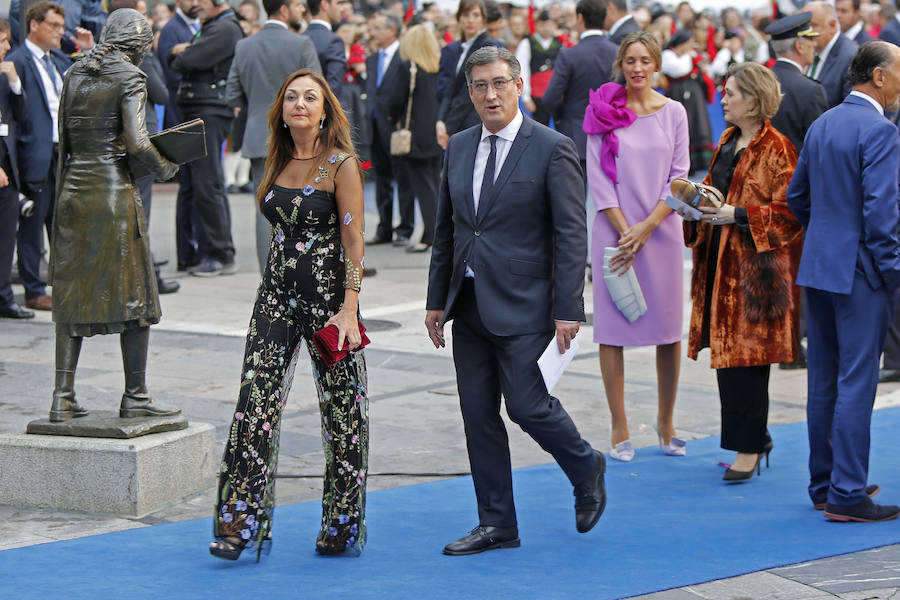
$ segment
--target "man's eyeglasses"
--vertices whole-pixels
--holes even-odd
[[[42,24],[53,30],[58,31],[65,31],[65,26],[64,22],[54,23],[48,20],[43,20]]]
[[[491,87],[497,92],[503,92],[507,87],[509,83],[515,81],[515,78],[510,77],[509,79],[497,78],[490,82],[486,81],[475,81],[468,84],[468,87],[476,94],[482,95],[487,93],[489,87]]]

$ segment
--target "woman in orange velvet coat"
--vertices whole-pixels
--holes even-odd
[[[687,355],[695,361],[701,348],[710,347],[712,368],[716,369],[721,405],[721,447],[739,453],[723,478],[727,481],[749,479],[774,446],[767,431],[769,370],[772,363],[795,361],[798,349],[796,322],[799,317],[799,292],[794,285],[801,249],[801,228],[786,204],[786,194],[798,157],[792,144],[768,122],[777,110],[781,97],[780,86],[771,71],[755,63],[745,63],[731,67],[722,102],[726,120],[733,125],[723,133],[704,182],[719,189],[727,201],[720,209],[706,208],[700,221],[684,221],[685,244],[693,249],[692,311]]]

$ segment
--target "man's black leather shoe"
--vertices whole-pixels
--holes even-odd
[[[396,247],[404,247],[408,245],[410,241],[409,237],[404,235],[398,234],[393,241],[392,245]]]
[[[879,369],[878,381],[879,383],[896,382],[900,381],[900,369]]]
[[[0,310],[0,317],[15,319],[28,319],[36,317],[33,311],[24,308],[15,303]]]
[[[575,503],[576,527],[579,533],[586,533],[594,527],[605,509],[606,503],[605,481],[604,477],[606,464],[604,455],[595,450],[595,468],[586,480],[576,485],[574,489]]]
[[[503,528],[479,525],[466,536],[445,546],[442,552],[447,555],[465,555],[474,554],[494,549],[520,547],[517,527]]]
[[[159,278],[157,280],[158,286],[158,290],[159,294],[167,294],[177,292],[180,288],[180,283],[176,281]]]
[[[895,519],[900,515],[900,507],[893,505],[879,505],[874,503],[870,498],[866,498],[863,502],[855,505],[847,506],[841,506],[828,503],[825,508],[824,515],[826,518],[834,521],[873,522],[887,521]]]

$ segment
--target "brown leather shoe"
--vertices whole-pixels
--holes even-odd
[[[26,299],[25,303],[27,308],[35,310],[39,310],[48,311],[52,310],[52,299],[50,295],[44,294],[31,299]]]

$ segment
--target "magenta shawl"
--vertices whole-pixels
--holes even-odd
[[[590,90],[589,104],[586,110],[583,123],[583,130],[588,134],[594,135],[598,134],[602,135],[601,168],[614,183],[618,184],[616,165],[619,145],[614,130],[632,125],[636,118],[636,113],[626,108],[626,90],[624,86],[614,82],[610,82],[603,85],[598,90]]]

